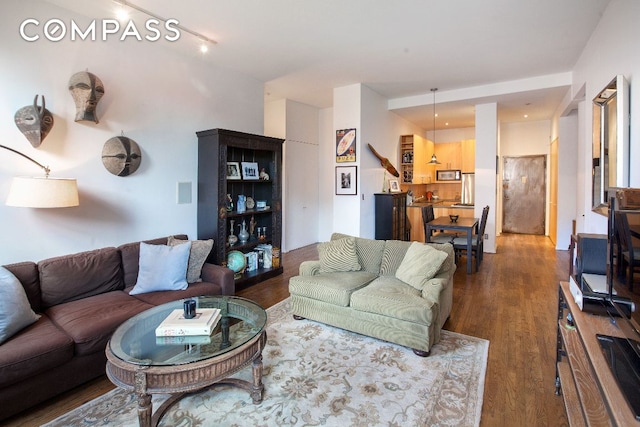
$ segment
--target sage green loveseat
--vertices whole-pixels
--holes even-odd
[[[433,344],[439,342],[441,330],[451,311],[453,277],[456,267],[453,247],[449,244],[430,244],[392,240],[374,240],[334,233],[330,241],[319,245],[320,260],[306,261],[300,265],[299,275],[290,279],[291,311],[296,319],[305,318],[408,347],[421,356],[427,356]]]

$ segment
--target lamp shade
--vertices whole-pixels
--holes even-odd
[[[14,177],[12,182],[6,202],[7,206],[39,208],[55,208],[79,206],[79,200],[76,179],[58,179],[43,177]]]

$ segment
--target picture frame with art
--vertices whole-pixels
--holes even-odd
[[[392,193],[400,193],[401,191],[400,185],[398,179],[389,179],[389,191]]]
[[[259,180],[259,171],[257,162],[241,162],[242,170],[242,178],[245,180]]]
[[[335,195],[357,195],[357,166],[335,166]]]
[[[226,176],[227,180],[238,180],[242,179],[241,174],[240,166],[239,162],[227,162],[227,172]]]

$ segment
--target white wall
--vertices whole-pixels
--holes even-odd
[[[573,221],[576,217],[577,191],[576,193],[577,181],[578,159],[576,155],[579,137],[578,136],[578,112],[574,109],[571,113],[564,117],[560,118],[558,136],[558,174],[557,227],[556,249],[561,250],[565,250],[569,247],[571,238]]]
[[[624,75],[630,84],[630,158],[632,162],[630,177],[630,187],[640,187],[640,169],[633,166],[633,160],[640,158],[640,115],[636,113],[640,108],[640,86],[634,82],[634,75],[640,74],[640,57],[638,53],[640,46],[638,27],[640,20],[640,2],[633,0],[612,0],[591,37],[573,71],[573,82],[572,93],[579,93],[582,86],[586,88],[584,99],[586,104],[579,115],[579,140],[578,191],[576,214],[578,221],[578,232],[606,233],[607,227],[606,218],[591,211],[591,182],[590,178],[591,140],[592,119],[591,114],[591,101],[600,90],[618,74]]]
[[[550,172],[548,158],[550,151],[550,146],[551,120],[542,120],[540,121],[506,123],[500,123],[500,145],[501,153],[499,157],[500,161],[499,170],[502,171],[502,166],[504,162],[504,157],[514,157],[536,155],[544,155],[547,161],[545,172],[546,191],[545,198],[545,206],[548,206]],[[497,224],[497,228],[501,233],[502,227],[503,213],[501,208],[496,218]],[[549,229],[549,211],[545,208],[545,235],[548,235]],[[497,199],[502,201],[502,187],[498,184],[498,190]],[[498,181],[500,182],[502,176],[501,172]]]
[[[483,207],[488,205],[492,207],[497,206],[496,200],[497,194],[496,156],[498,152],[498,135],[497,104],[493,103],[476,105],[476,160],[475,164],[476,188],[474,216],[481,219]],[[485,233],[488,237],[484,244],[484,251],[491,253],[496,253],[496,234],[497,209],[490,208]]]
[[[284,144],[283,181],[283,237],[282,248],[285,252],[311,244],[319,241],[319,223],[318,219],[319,195],[319,182],[317,178],[319,173],[319,112],[317,108],[289,100],[281,100],[265,104],[265,133],[287,139]]]
[[[334,230],[333,222],[334,202],[334,163],[336,147],[335,136],[335,132],[333,122],[334,108],[326,108],[319,111],[319,171],[318,186],[319,196],[318,219],[318,237],[319,241],[328,241]],[[321,159],[329,159],[331,160],[325,161]]]
[[[375,225],[374,194],[382,191],[383,181],[392,177],[380,164],[379,160],[372,154],[367,145],[371,144],[382,156],[387,157],[398,169],[399,145],[400,134],[424,134],[424,130],[388,111],[388,100],[364,85],[358,84],[334,89],[333,128],[327,138],[326,144],[331,145],[331,151],[327,150],[332,160],[328,163],[333,166],[331,178],[332,183],[331,192],[335,194],[335,165],[358,165],[358,196],[333,195],[333,231],[369,238],[375,238]],[[353,163],[335,163],[335,130],[357,127],[357,161]]]
[[[500,123],[500,133],[501,155],[506,157],[511,156],[542,155],[549,155],[550,143],[551,122],[547,120],[540,121],[505,123]]]
[[[162,42],[74,41],[65,40],[55,43],[42,39],[31,44],[19,38],[18,25],[27,17],[45,21],[53,17],[68,21],[83,22],[87,19],[42,1],[10,0],[3,2],[0,51],[2,62],[0,69],[0,142],[51,166],[53,177],[77,177],[80,194],[80,207],[48,210],[8,207],[0,203],[0,264],[43,258],[178,233],[196,234],[197,166],[197,144],[196,131],[219,127],[255,133],[263,132],[263,86],[261,82],[217,66],[196,56],[163,47]],[[97,109],[100,123],[74,122],[75,106],[67,88],[68,81],[73,73],[87,69],[102,79],[106,92]],[[13,115],[19,108],[32,103],[35,94],[45,95],[47,108],[54,114],[55,122],[53,129],[38,149],[34,149],[13,123]],[[122,133],[139,143],[143,157],[141,167],[130,177],[115,177],[102,166],[101,155],[104,142]],[[12,176],[37,175],[41,172],[29,162],[5,150],[0,150],[0,201],[6,198]],[[182,181],[192,182],[192,203],[177,205],[176,200],[176,183]]]

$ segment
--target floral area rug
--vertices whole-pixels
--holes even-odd
[[[160,426],[415,426],[479,426],[489,341],[442,330],[441,341],[432,348],[431,355],[425,358],[418,357],[409,349],[307,320],[295,321],[289,312],[288,299],[268,309],[267,344],[263,352],[264,371],[263,375],[264,391],[262,404],[254,405],[247,391],[226,386],[221,386],[185,397],[174,404],[160,421]],[[116,389],[48,423],[47,427],[72,426],[137,426],[137,401],[133,395]],[[153,407],[158,408],[167,395],[153,396]],[[235,375],[250,381],[251,367]]]

